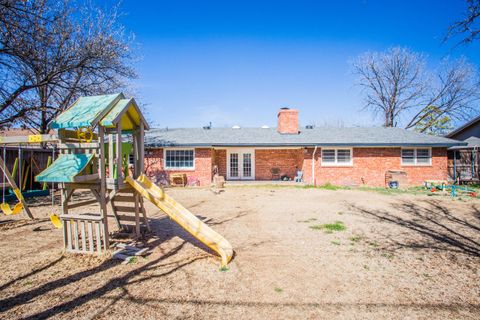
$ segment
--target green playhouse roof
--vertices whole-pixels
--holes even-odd
[[[57,183],[62,182],[74,182],[75,178],[88,164],[93,158],[94,154],[63,154],[46,169],[38,175],[35,178],[37,182],[53,182]]]
[[[81,97],[66,110],[59,115],[50,125],[52,129],[73,128],[86,127],[95,126],[112,108],[120,99],[124,99],[123,93],[116,94],[95,96]]]
[[[120,122],[123,130],[131,130],[139,126],[142,122],[148,131],[149,127],[138,106],[133,98],[128,99],[121,93],[116,94],[81,97],[77,100],[66,110],[57,117],[49,126],[53,129],[80,128],[81,127],[93,127],[100,123],[101,126],[109,128],[115,127]]]

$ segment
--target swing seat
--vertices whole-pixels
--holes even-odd
[[[0,208],[5,215],[12,215],[13,213],[13,212],[9,204],[7,203],[1,203],[0,206]]]
[[[58,215],[54,214],[51,214],[50,217],[50,219],[55,228],[59,229],[63,227],[61,220]]]
[[[16,204],[13,208],[12,213],[13,215],[18,214],[22,211],[24,207],[22,203],[20,202]]]

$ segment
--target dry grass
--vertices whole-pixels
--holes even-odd
[[[372,192],[345,190],[246,187],[228,189],[217,196],[206,189],[170,189],[169,193],[231,242],[237,254],[227,269],[219,270],[219,259],[151,205],[146,208],[155,231],[147,243],[153,253],[126,265],[121,265],[105,257],[91,257],[61,254],[61,231],[52,228],[48,222],[49,200],[37,201],[32,210],[39,221],[10,221],[5,217],[0,218],[0,250],[3,271],[0,275],[0,317],[4,319],[20,318],[33,319],[51,317],[68,319],[75,318],[112,318],[119,319],[142,318],[244,319],[393,318],[462,318],[478,319],[480,314],[480,201],[475,199],[459,200],[443,197],[403,194],[393,196]],[[310,226],[334,224],[341,219],[344,228],[327,233],[311,230]]]

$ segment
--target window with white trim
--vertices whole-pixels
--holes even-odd
[[[401,153],[401,159],[402,165],[413,165],[411,166],[418,165],[431,165],[431,148],[402,148]]]
[[[165,149],[165,169],[194,169],[194,165],[195,157],[193,149]]]
[[[352,148],[322,148],[322,154],[321,161],[322,165],[336,165],[340,166],[345,165],[345,166],[352,165]]]

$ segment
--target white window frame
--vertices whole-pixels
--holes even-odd
[[[405,148],[401,148],[401,152],[400,156],[401,160],[401,165],[404,166],[431,166],[432,164],[432,148],[430,147],[403,147]],[[419,149],[427,149],[429,153],[429,162],[427,163],[418,163],[417,160],[417,150]],[[414,162],[412,163],[404,163],[402,153],[403,155],[403,150],[414,150],[414,154],[413,158]]]
[[[196,156],[195,152],[195,148],[183,148],[180,147],[176,148],[164,148],[163,153],[163,161],[164,169],[170,171],[194,171],[195,169]],[[167,166],[167,160],[166,158],[167,150],[169,151],[178,150],[193,151],[193,166],[191,167],[171,167]]]
[[[321,161],[321,165],[325,167],[333,166],[338,167],[346,167],[353,166],[353,148],[345,147],[322,147],[320,151]],[[348,162],[338,162],[338,150],[349,150],[350,152],[350,161]],[[323,157],[323,151],[325,150],[335,150],[335,162],[324,162]]]

